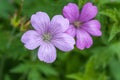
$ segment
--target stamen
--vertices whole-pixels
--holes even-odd
[[[76,21],[72,24],[74,24],[74,26],[79,27],[81,26],[81,22],[80,21]]]
[[[43,33],[43,40],[46,41],[50,41],[51,39],[51,35],[49,33],[45,33],[44,35]]]

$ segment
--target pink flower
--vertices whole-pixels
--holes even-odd
[[[56,47],[61,50],[66,52],[72,50],[74,48],[74,44],[75,44],[74,38],[69,35],[63,32],[66,31],[68,29],[69,25],[69,21],[62,16],[61,15],[57,15],[52,18],[51,23],[50,20],[49,16],[45,13],[43,12],[37,12],[37,13],[32,15],[31,18],[31,23],[32,25],[35,30],[30,30],[24,33],[21,39],[21,40],[24,44],[25,47],[30,50],[33,50],[39,47],[38,54],[38,58],[42,61],[46,62],[47,63],[51,63],[55,61],[56,57],[56,50],[55,46]]]
[[[65,32],[74,37],[76,37],[76,44],[77,48],[81,49],[82,50],[86,48],[90,48],[93,43],[91,35],[92,36],[101,36],[102,34],[100,30],[101,26],[99,21],[97,20],[93,20],[93,19],[97,14],[98,10],[97,7],[92,5],[92,3],[86,3],[83,7],[81,12],[80,12],[78,7],[77,5],[73,3],[69,3],[68,5],[63,8],[63,13],[64,17],[68,19],[70,21],[70,25],[68,30]]]

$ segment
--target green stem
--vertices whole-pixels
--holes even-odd
[[[24,0],[21,0],[20,7],[18,11],[17,21],[18,19],[19,21],[19,17],[20,18],[23,6],[23,4]]]
[[[14,37],[13,37],[16,30],[16,28],[13,28],[12,33],[11,31],[11,35],[6,46],[7,50],[9,48],[11,44]]]

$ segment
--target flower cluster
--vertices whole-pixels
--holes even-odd
[[[78,7],[77,5],[73,3],[69,3],[68,5],[63,8],[63,16],[61,15],[56,15],[50,20],[49,16],[44,12],[37,12],[37,13],[32,15],[30,20],[32,25],[34,29],[35,30],[29,30],[23,34],[21,40],[24,44],[25,47],[30,50],[33,50],[39,47],[38,52],[38,58],[42,61],[46,62],[47,63],[51,63],[55,61],[56,59],[56,48],[57,48],[62,51],[67,52],[73,50],[74,48],[75,42],[78,49],[82,50],[86,48],[89,48],[93,43],[91,36],[101,36],[102,32],[101,34],[100,27],[101,27],[99,21],[95,20],[92,20],[96,15],[98,11],[97,12],[97,7],[92,5],[92,3],[88,3],[84,5],[82,11],[80,12]],[[75,39],[76,37],[76,43],[75,41],[74,37]]]

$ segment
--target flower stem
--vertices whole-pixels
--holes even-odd
[[[14,37],[13,37],[16,30],[16,28],[13,28],[12,32],[11,33],[10,37],[6,46],[7,50],[9,48],[11,44]]]

